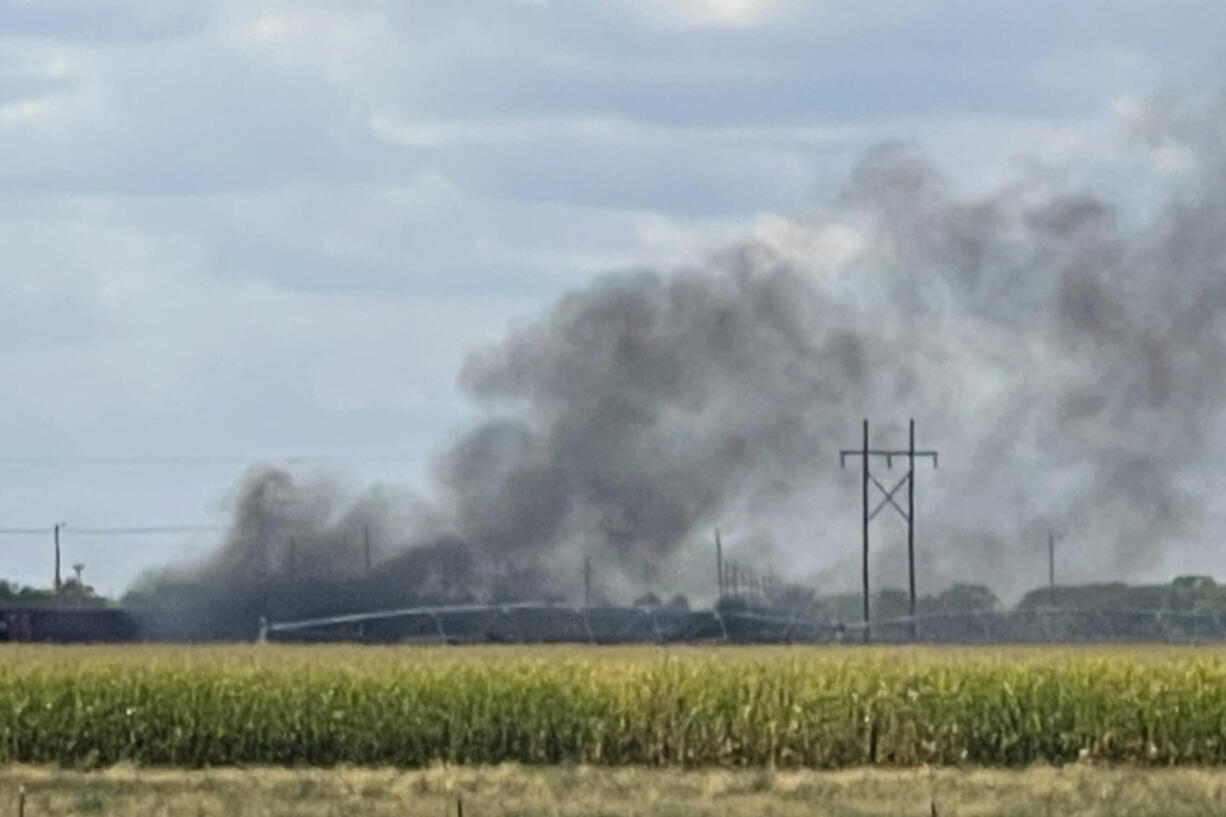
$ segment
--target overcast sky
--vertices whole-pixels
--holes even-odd
[[[1226,28],[1226,6],[1220,0],[834,3],[791,0],[541,0],[220,2],[0,0],[0,383],[0,528],[30,528],[68,522],[65,561],[86,563],[86,577],[104,591],[121,592],[141,568],[208,547],[212,535],[92,537],[73,528],[223,523],[226,493],[248,457],[336,454],[356,476],[422,484],[431,451],[463,424],[467,410],[453,382],[464,349],[500,338],[508,324],[608,268],[683,262],[744,235],[766,235],[826,206],[860,150],[884,138],[916,141],[966,186],[987,183],[1028,158],[1053,159],[1090,150],[1140,98],[1211,79]],[[4,576],[45,585],[51,580],[50,536],[0,536]],[[84,463],[89,457],[222,458],[220,462]]]

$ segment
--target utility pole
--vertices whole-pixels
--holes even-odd
[[[55,591],[59,591],[62,587],[61,562],[61,537],[60,532],[66,525],[62,523],[56,523],[53,527],[54,551],[54,576],[53,583]]]
[[[371,547],[370,527],[368,523],[363,525],[364,547],[364,558],[365,578],[370,579],[372,570]]]
[[[912,641],[917,639],[917,609],[914,543],[914,462],[916,453],[915,446],[915,421],[911,417],[909,425],[908,473],[907,484],[908,488],[907,535],[909,594],[910,635]]]
[[[718,599],[723,599],[725,595],[725,581],[722,545],[719,529],[715,528],[715,535],[716,566],[717,574],[717,583]]]
[[[861,457],[862,509],[862,578],[864,641],[868,642],[871,637],[869,554],[869,522],[889,504],[907,521],[910,630],[912,640],[918,638],[914,543],[914,499],[915,459],[930,458],[935,469],[938,463],[938,452],[933,450],[917,451],[915,447],[915,423],[913,418],[909,423],[909,444],[907,449],[874,449],[870,448],[869,421],[864,418],[862,445],[860,449],[845,449],[840,452],[840,466],[844,468],[848,457]],[[908,471],[888,490],[871,471],[870,460],[875,457],[884,459],[888,468],[892,468],[894,458],[906,458]],[[871,482],[883,496],[875,508],[869,511],[869,488]],[[905,510],[895,500],[894,496],[905,483],[908,487],[908,504]]]
[[[584,602],[585,606],[590,606],[592,602],[591,591],[591,579],[592,575],[591,568],[591,560],[590,555],[584,555],[584,571],[583,575],[584,585]]]
[[[1049,590],[1049,604],[1055,606],[1055,542],[1057,537],[1053,531],[1049,530],[1048,535]]]
[[[866,643],[871,640],[870,631],[870,578],[869,545],[869,523],[871,519],[868,508],[869,464],[869,422],[866,417],[863,422],[862,457],[862,547],[863,621],[864,625],[863,638]]]

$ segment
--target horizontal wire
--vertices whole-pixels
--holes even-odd
[[[145,535],[219,532],[227,530],[227,526],[203,525],[173,525],[98,527],[74,527],[70,525],[63,525],[60,534],[66,537],[78,535],[97,536],[122,535]],[[0,535],[43,536],[53,533],[54,526],[47,526],[40,528],[0,528]]]
[[[0,456],[0,465],[94,465],[105,466],[128,465],[237,465],[263,462],[280,463],[346,462],[419,462],[423,458],[406,455],[295,455],[279,456],[195,456],[191,455],[155,456]]]
[[[225,526],[195,525],[178,525],[176,526],[144,526],[97,528],[80,528],[68,526],[63,530],[69,535],[126,535],[149,534],[164,534],[210,532],[219,532],[229,529]]]

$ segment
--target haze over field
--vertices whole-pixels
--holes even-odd
[[[1161,14],[1124,2],[1108,20],[1053,4],[991,14],[924,3],[850,14],[781,3],[690,3],[665,16],[638,4],[489,3],[477,12],[372,2],[349,5],[208,4],[184,13],[116,4],[84,32],[72,30],[73,4],[0,6],[0,31],[16,55],[0,69],[0,141],[9,159],[0,225],[20,274],[0,276],[6,334],[0,368],[19,388],[1,409],[17,461],[0,464],[0,510],[14,527],[69,521],[68,545],[98,586],[119,591],[143,569],[182,562],[223,587],[258,570],[312,578],[361,574],[366,529],[381,561],[420,547],[432,570],[484,590],[508,571],[536,590],[574,595],[582,554],[593,553],[611,592],[674,589],[710,594],[709,529],[722,524],[732,553],[829,590],[856,585],[858,478],[837,468],[837,449],[858,445],[860,417],[871,417],[878,443],[904,444],[907,416],[917,418],[921,445],[942,450],[941,470],[919,474],[920,589],[981,580],[1008,597],[1045,580],[1045,530],[1065,533],[1061,572],[1070,579],[1164,579],[1174,572],[1226,571],[1215,544],[1222,433],[1226,248],[1222,96],[1202,85],[1226,11],[1201,3]],[[194,540],[72,538],[76,525],[191,523],[229,528]],[[879,582],[903,585],[899,524],[877,526]],[[29,539],[0,539],[22,579],[45,583],[49,560]],[[240,466],[264,453],[339,455],[348,465]],[[106,466],[53,460],[87,455],[235,458]]]

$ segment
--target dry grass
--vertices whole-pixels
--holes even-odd
[[[0,771],[0,814],[15,814],[18,788],[27,788],[27,817],[60,815],[233,817],[416,816],[441,817],[455,813],[457,797],[463,800],[465,817],[525,817],[529,815],[629,817],[760,817],[764,815],[930,817],[933,801],[941,816],[1185,817],[1226,814],[1226,774],[1194,769],[1164,770],[1071,766],[1060,769],[1037,767],[1017,771],[936,769],[896,770],[858,769],[833,772],[796,771],[788,772],[710,770],[681,771],[637,768],[536,768],[505,765],[494,767],[437,767],[415,771],[340,768],[331,770],[235,769],[197,771],[145,770],[124,765],[100,772],[78,772],[38,767],[10,767]]]

